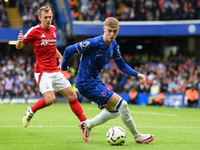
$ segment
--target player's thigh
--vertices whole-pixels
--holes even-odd
[[[80,91],[79,92],[85,97],[89,100],[97,103],[99,108],[101,109],[105,107],[103,106],[106,106],[108,102],[111,98],[114,92],[110,90],[105,86],[101,84],[91,84],[86,90]]]
[[[111,98],[108,102],[106,107],[105,107],[109,112],[108,108],[109,109],[115,108],[119,101],[122,99],[121,96],[117,95],[119,94],[114,93]]]
[[[54,91],[54,89],[52,85],[53,80],[52,76],[48,73],[34,73],[35,77],[36,80],[39,86],[40,91],[43,95],[45,92],[51,91]]]
[[[59,72],[55,73],[55,74],[53,82],[53,87],[55,91],[62,91],[67,88],[71,87],[71,83],[69,81],[61,72]]]

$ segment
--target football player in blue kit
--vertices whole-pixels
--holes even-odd
[[[61,70],[67,70],[69,60],[73,53],[77,53],[81,54],[81,58],[78,73],[76,80],[76,86],[81,94],[89,100],[97,103],[100,110],[101,109],[106,108],[102,112],[91,119],[80,123],[80,127],[83,134],[83,138],[86,142],[90,142],[89,134],[92,128],[96,126],[104,123],[109,120],[120,116],[123,122],[132,134],[134,139],[137,143],[149,143],[154,139],[154,135],[148,134],[143,134],[137,131],[135,123],[129,111],[128,105],[126,101],[116,93],[108,89],[99,76],[99,74],[105,65],[110,59],[114,60],[118,68],[123,72],[129,75],[139,78],[140,84],[144,85],[146,82],[146,76],[138,72],[125,63],[121,55],[119,48],[115,39],[116,39],[119,29],[119,21],[113,17],[109,17],[104,21],[104,25],[103,29],[104,31],[103,35],[88,39],[70,46],[68,46],[65,50],[62,61]]]

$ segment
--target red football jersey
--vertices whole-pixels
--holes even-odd
[[[58,72],[59,70],[57,65],[56,50],[56,39],[57,31],[55,26],[51,25],[49,29],[46,29],[40,26],[42,25],[39,24],[35,26],[31,28],[30,28],[24,36],[24,38],[23,42],[26,46],[30,41],[32,43],[34,51],[35,57],[35,63],[34,72],[38,73],[47,72]]]

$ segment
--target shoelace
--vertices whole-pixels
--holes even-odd
[[[82,127],[85,132],[86,139],[87,137],[88,139],[88,135],[89,136],[86,128],[86,124],[84,123],[83,122]]]

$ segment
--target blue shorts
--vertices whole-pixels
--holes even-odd
[[[108,89],[104,83],[100,82],[92,82],[85,90],[81,91],[79,91],[83,96],[89,100],[97,103],[99,108],[101,109],[105,108],[104,107],[108,102],[111,98],[114,93],[114,92]]]

